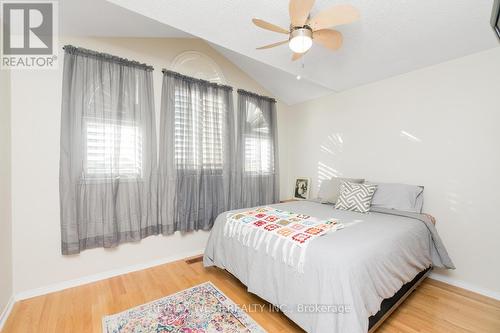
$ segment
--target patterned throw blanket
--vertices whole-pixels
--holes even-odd
[[[322,220],[306,215],[289,212],[269,207],[261,207],[251,211],[228,214],[226,223],[224,229],[224,236],[228,237],[232,237],[236,239],[245,246],[251,246],[258,250],[265,245],[266,253],[276,259],[278,255],[279,250],[281,250],[281,260],[287,264],[296,267],[299,272],[303,272],[307,247],[313,240],[329,232],[336,231],[343,228],[345,226],[334,219]],[[296,250],[300,251],[297,261],[294,261],[294,254]]]

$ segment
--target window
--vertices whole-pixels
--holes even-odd
[[[76,254],[83,250],[98,247],[114,247],[123,242],[137,241],[142,238],[159,233],[161,228],[158,219],[158,190],[156,136],[152,67],[111,55],[65,45],[61,116],[60,163],[60,175],[61,245],[63,254]]]
[[[257,138],[247,136],[245,139],[245,171],[248,173],[272,173],[271,154],[272,144],[270,139],[266,138],[267,139]]]
[[[174,157],[178,169],[195,170],[201,169],[222,170],[223,164],[223,125],[225,114],[224,110],[225,106],[221,96],[209,89],[206,91],[196,89],[192,90],[175,88],[175,135]]]
[[[274,173],[273,142],[268,121],[265,118],[261,110],[257,105],[250,101],[246,101],[246,106],[247,114],[246,125],[244,137],[245,161],[245,173],[266,174]]]
[[[86,118],[86,139],[85,177],[90,178],[113,178],[117,177],[132,178],[138,178],[142,176],[142,162],[143,158],[142,149],[143,145],[142,138],[142,132],[140,128],[132,122],[102,121],[102,119],[90,118]]]
[[[106,77],[98,84],[92,84],[87,88],[90,92],[86,112],[83,118],[84,128],[84,177],[88,179],[141,178],[143,173],[143,141],[142,128],[135,122],[141,119],[134,120],[134,112],[139,104],[139,81],[138,73],[134,73],[129,76],[131,83],[123,89],[118,99],[111,96],[112,77]]]

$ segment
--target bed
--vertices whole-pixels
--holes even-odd
[[[333,206],[310,201],[297,201],[273,205],[276,209],[314,216],[321,219],[335,218],[346,227],[317,238],[308,246],[302,271],[269,255],[263,247],[257,250],[251,246],[246,246],[236,238],[225,235],[224,230],[229,216],[237,211],[223,213],[216,220],[210,235],[204,255],[204,266],[216,266],[231,273],[247,286],[248,291],[279,307],[287,316],[307,332],[365,333],[374,330],[398,304],[428,273],[432,267],[454,268],[432,222],[426,215],[382,209],[365,214],[347,211],[335,210]]]

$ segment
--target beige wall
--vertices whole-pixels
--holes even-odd
[[[388,79],[292,107],[288,115],[288,146],[293,148],[288,155],[288,168],[283,175],[312,177],[314,195],[321,180],[333,176],[347,176],[383,182],[401,182],[426,186],[424,210],[436,216],[438,221],[437,228],[457,267],[455,271],[441,272],[439,278],[500,298],[500,268],[498,256],[500,252],[499,178],[500,161],[500,47],[491,50]]]
[[[10,180],[11,176],[11,142],[10,138],[11,134],[10,129],[10,76],[8,71],[4,70],[0,70],[0,314],[2,313],[9,300],[12,295],[12,245],[11,241],[12,233],[11,208],[11,184]]]
[[[171,236],[153,236],[136,243],[125,244],[113,249],[96,249],[84,251],[80,255],[62,256],[60,251],[59,196],[58,184],[61,89],[62,83],[62,62],[58,71],[19,71],[12,75],[12,170],[14,273],[14,288],[17,293],[95,274],[156,261],[182,257],[202,252],[208,236],[207,232],[196,232],[183,235],[177,233]],[[258,93],[267,94],[265,90],[235,66],[202,41],[195,39],[129,39],[117,38],[107,39],[87,38],[83,39],[63,38],[59,44],[70,44],[113,54],[151,64],[155,67],[154,76],[155,103],[159,120],[162,75],[161,69],[168,66],[179,53],[186,51],[199,51],[213,59],[222,70],[228,85],[253,91]],[[285,128],[280,127],[281,157],[286,155]],[[286,124],[281,118],[285,107],[280,102],[278,106],[280,123]],[[59,59],[64,59],[61,51]]]

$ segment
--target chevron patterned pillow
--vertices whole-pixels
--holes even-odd
[[[360,184],[348,182],[343,182],[341,185],[341,193],[336,203],[335,208],[341,210],[355,211],[356,212],[365,213],[370,210],[371,202],[374,194],[378,186],[374,184]]]

